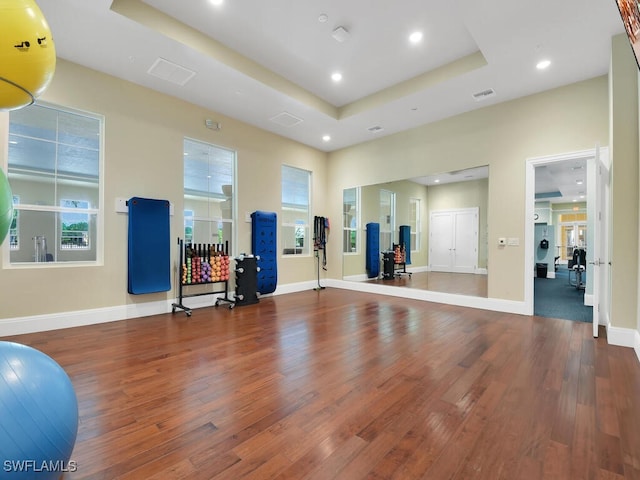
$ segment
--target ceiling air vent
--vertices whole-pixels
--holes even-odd
[[[375,126],[368,128],[368,131],[372,133],[377,133],[383,130],[384,129],[380,126]]]
[[[183,86],[197,73],[193,71],[174,63],[159,57],[149,69],[146,73],[181,86]]]
[[[287,112],[283,112],[269,119],[269,120],[279,125],[287,127],[291,127],[303,121],[304,120],[291,114]]]
[[[496,95],[495,91],[491,88],[475,93],[472,95],[475,101],[479,102],[487,99]]]

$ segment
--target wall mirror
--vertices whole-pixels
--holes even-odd
[[[487,297],[488,268],[487,263],[488,227],[487,216],[489,166],[480,166],[468,169],[428,175],[372,185],[357,186],[343,190],[343,226],[342,239],[344,280],[371,283],[480,297]]]

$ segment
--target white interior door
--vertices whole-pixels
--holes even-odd
[[[478,208],[470,208],[468,209],[433,211],[430,216],[430,231],[429,264],[432,271],[463,273],[475,273],[477,265],[478,251]]]
[[[608,294],[607,285],[609,285],[608,248],[607,242],[608,236],[607,208],[608,204],[607,196],[609,181],[609,171],[600,157],[600,149],[596,146],[595,157],[587,161],[587,180],[588,192],[587,203],[588,217],[593,218],[594,230],[592,245],[587,249],[589,266],[587,273],[592,279],[593,313],[593,337],[598,337],[598,325],[606,324],[608,312]]]
[[[450,271],[452,264],[453,230],[453,217],[450,212],[432,212],[430,218],[429,264],[432,271]]]
[[[459,273],[474,273],[476,269],[478,253],[477,249],[478,243],[478,209],[466,209],[455,213],[454,226],[453,266],[452,271]]]

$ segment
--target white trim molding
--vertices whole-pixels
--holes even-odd
[[[609,323],[607,326],[607,340],[609,344],[619,346],[633,348],[640,362],[640,332],[637,330],[626,328],[622,328],[613,326]]]

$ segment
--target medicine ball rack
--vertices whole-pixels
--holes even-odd
[[[178,283],[178,302],[172,304],[172,314],[178,309],[183,310],[187,316],[191,316],[192,310],[183,304],[184,298],[224,293],[224,296],[216,299],[214,306],[218,307],[222,302],[229,303],[229,309],[233,309],[236,302],[228,297],[229,266],[228,241],[223,244],[185,244],[183,239],[178,238],[179,251],[180,279]],[[223,285],[225,289],[215,289],[211,291],[185,294],[184,289],[196,285]]]

